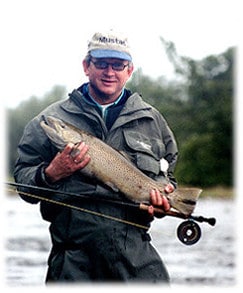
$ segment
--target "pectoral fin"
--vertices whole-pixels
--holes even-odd
[[[110,187],[113,191],[117,193],[118,191],[119,193],[119,190],[115,184],[111,182],[105,182],[106,185]]]

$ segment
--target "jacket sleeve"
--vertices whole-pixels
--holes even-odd
[[[45,177],[44,170],[54,158],[59,150],[52,144],[44,132],[40,125],[40,121],[44,119],[43,113],[28,123],[24,130],[23,135],[18,146],[18,158],[15,165],[14,176],[16,182],[21,184],[51,188],[52,190],[67,191],[74,193],[79,193],[94,194],[97,188],[97,184],[94,180],[81,175],[80,172],[75,172],[74,174],[55,183],[49,183]],[[24,188],[22,187],[17,189],[21,198],[30,203],[37,203],[41,200],[30,196],[30,194],[38,195],[46,198],[46,194],[43,196],[43,190],[34,190],[28,187]],[[41,201],[41,210],[45,205],[45,208],[50,205],[47,202]],[[52,211],[53,207],[52,203],[49,210]]]
[[[36,117],[31,121],[26,126],[22,137],[18,146],[18,158],[15,165],[14,176],[16,182],[27,185],[41,186],[45,187],[49,184],[45,180],[44,173],[44,169],[49,163],[55,155],[57,151],[50,143],[47,138],[39,124],[40,120],[40,117]],[[34,191],[27,188],[17,188],[24,193],[19,192],[20,196],[26,201],[32,203],[36,203],[40,200],[31,197],[26,194],[31,193]],[[53,185],[52,187],[54,188],[58,187]]]
[[[177,185],[177,182],[174,176],[174,171],[176,166],[178,155],[177,143],[176,142],[173,134],[169,128],[169,132],[170,134],[168,137],[166,144],[166,154],[164,158],[168,161],[169,165],[169,167],[167,172],[167,176],[171,184],[172,183],[176,189]]]
[[[165,145],[165,153],[164,158],[169,164],[169,166],[167,172],[167,176],[171,184],[173,184],[176,189],[177,185],[177,182],[174,176],[174,173],[178,157],[178,149],[176,140],[174,135],[167,122],[162,115],[158,115],[160,116],[158,117],[159,121],[160,129],[164,145]]]

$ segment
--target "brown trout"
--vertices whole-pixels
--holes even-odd
[[[150,197],[150,191],[153,189],[158,189],[162,195],[166,196],[172,208],[187,216],[192,213],[196,205],[197,200],[202,190],[195,188],[179,188],[171,194],[166,194],[164,191],[164,187],[169,182],[157,182],[147,176],[134,165],[121,153],[97,138],[86,132],[81,130],[70,124],[54,117],[48,116],[45,122],[41,120],[40,124],[48,137],[57,148],[61,150],[70,142],[76,144],[83,142],[89,146],[88,154],[90,155],[91,159],[87,166],[79,171],[85,175],[91,176],[96,178],[116,191],[124,194],[129,199],[135,202],[142,203],[149,203]]]

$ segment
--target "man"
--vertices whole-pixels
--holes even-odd
[[[133,94],[124,87],[133,71],[132,58],[127,38],[113,32],[106,34],[97,32],[92,38],[88,46],[88,53],[83,62],[84,71],[90,81],[70,94],[68,99],[51,105],[31,121],[26,127],[18,148],[19,157],[17,161],[14,174],[16,182],[25,184],[51,188],[55,190],[87,195],[94,198],[108,197],[118,200],[126,201],[124,196],[95,180],[83,175],[78,171],[86,166],[93,159],[89,157],[89,146],[82,142],[79,146],[75,156],[71,156],[74,145],[69,143],[61,153],[55,148],[40,127],[40,121],[49,115],[54,116],[70,123],[101,139],[113,147],[128,154],[134,164],[146,174],[156,180],[164,180],[165,174],[160,170],[161,160],[167,160],[169,165],[167,173],[170,182],[165,186],[165,192],[171,193],[177,185],[173,175],[177,157],[177,149],[174,137],[166,122],[159,112],[151,106],[143,101],[137,93]],[[151,190],[150,194],[151,202],[148,212],[138,210],[128,205],[119,206],[111,203],[89,200],[83,201],[83,207],[89,211],[114,217],[134,223],[134,225],[113,221],[93,213],[83,212],[41,201],[41,212],[44,219],[51,222],[50,231],[53,246],[49,257],[46,282],[103,281],[130,281],[169,282],[169,277],[166,269],[158,254],[150,243],[150,238],[148,232],[154,213],[154,206],[159,206],[165,210],[170,208],[167,198],[161,196],[158,190]],[[21,197],[32,204],[39,201],[20,193]]]

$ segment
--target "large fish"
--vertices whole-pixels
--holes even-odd
[[[46,134],[55,146],[61,150],[70,142],[74,144],[77,144],[83,141],[89,146],[88,154],[90,155],[91,159],[87,166],[80,171],[86,175],[92,176],[96,178],[113,189],[122,193],[130,200],[141,203],[142,202],[148,203],[150,199],[149,193],[153,189],[158,189],[162,195],[165,195],[168,199],[172,208],[187,216],[191,214],[194,209],[201,190],[196,188],[179,188],[171,194],[167,194],[164,192],[164,188],[168,181],[163,183],[154,181],[154,180],[147,176],[135,166],[121,153],[97,138],[86,132],[81,130],[70,124],[54,117],[48,116],[45,121],[41,121],[40,124]]]

